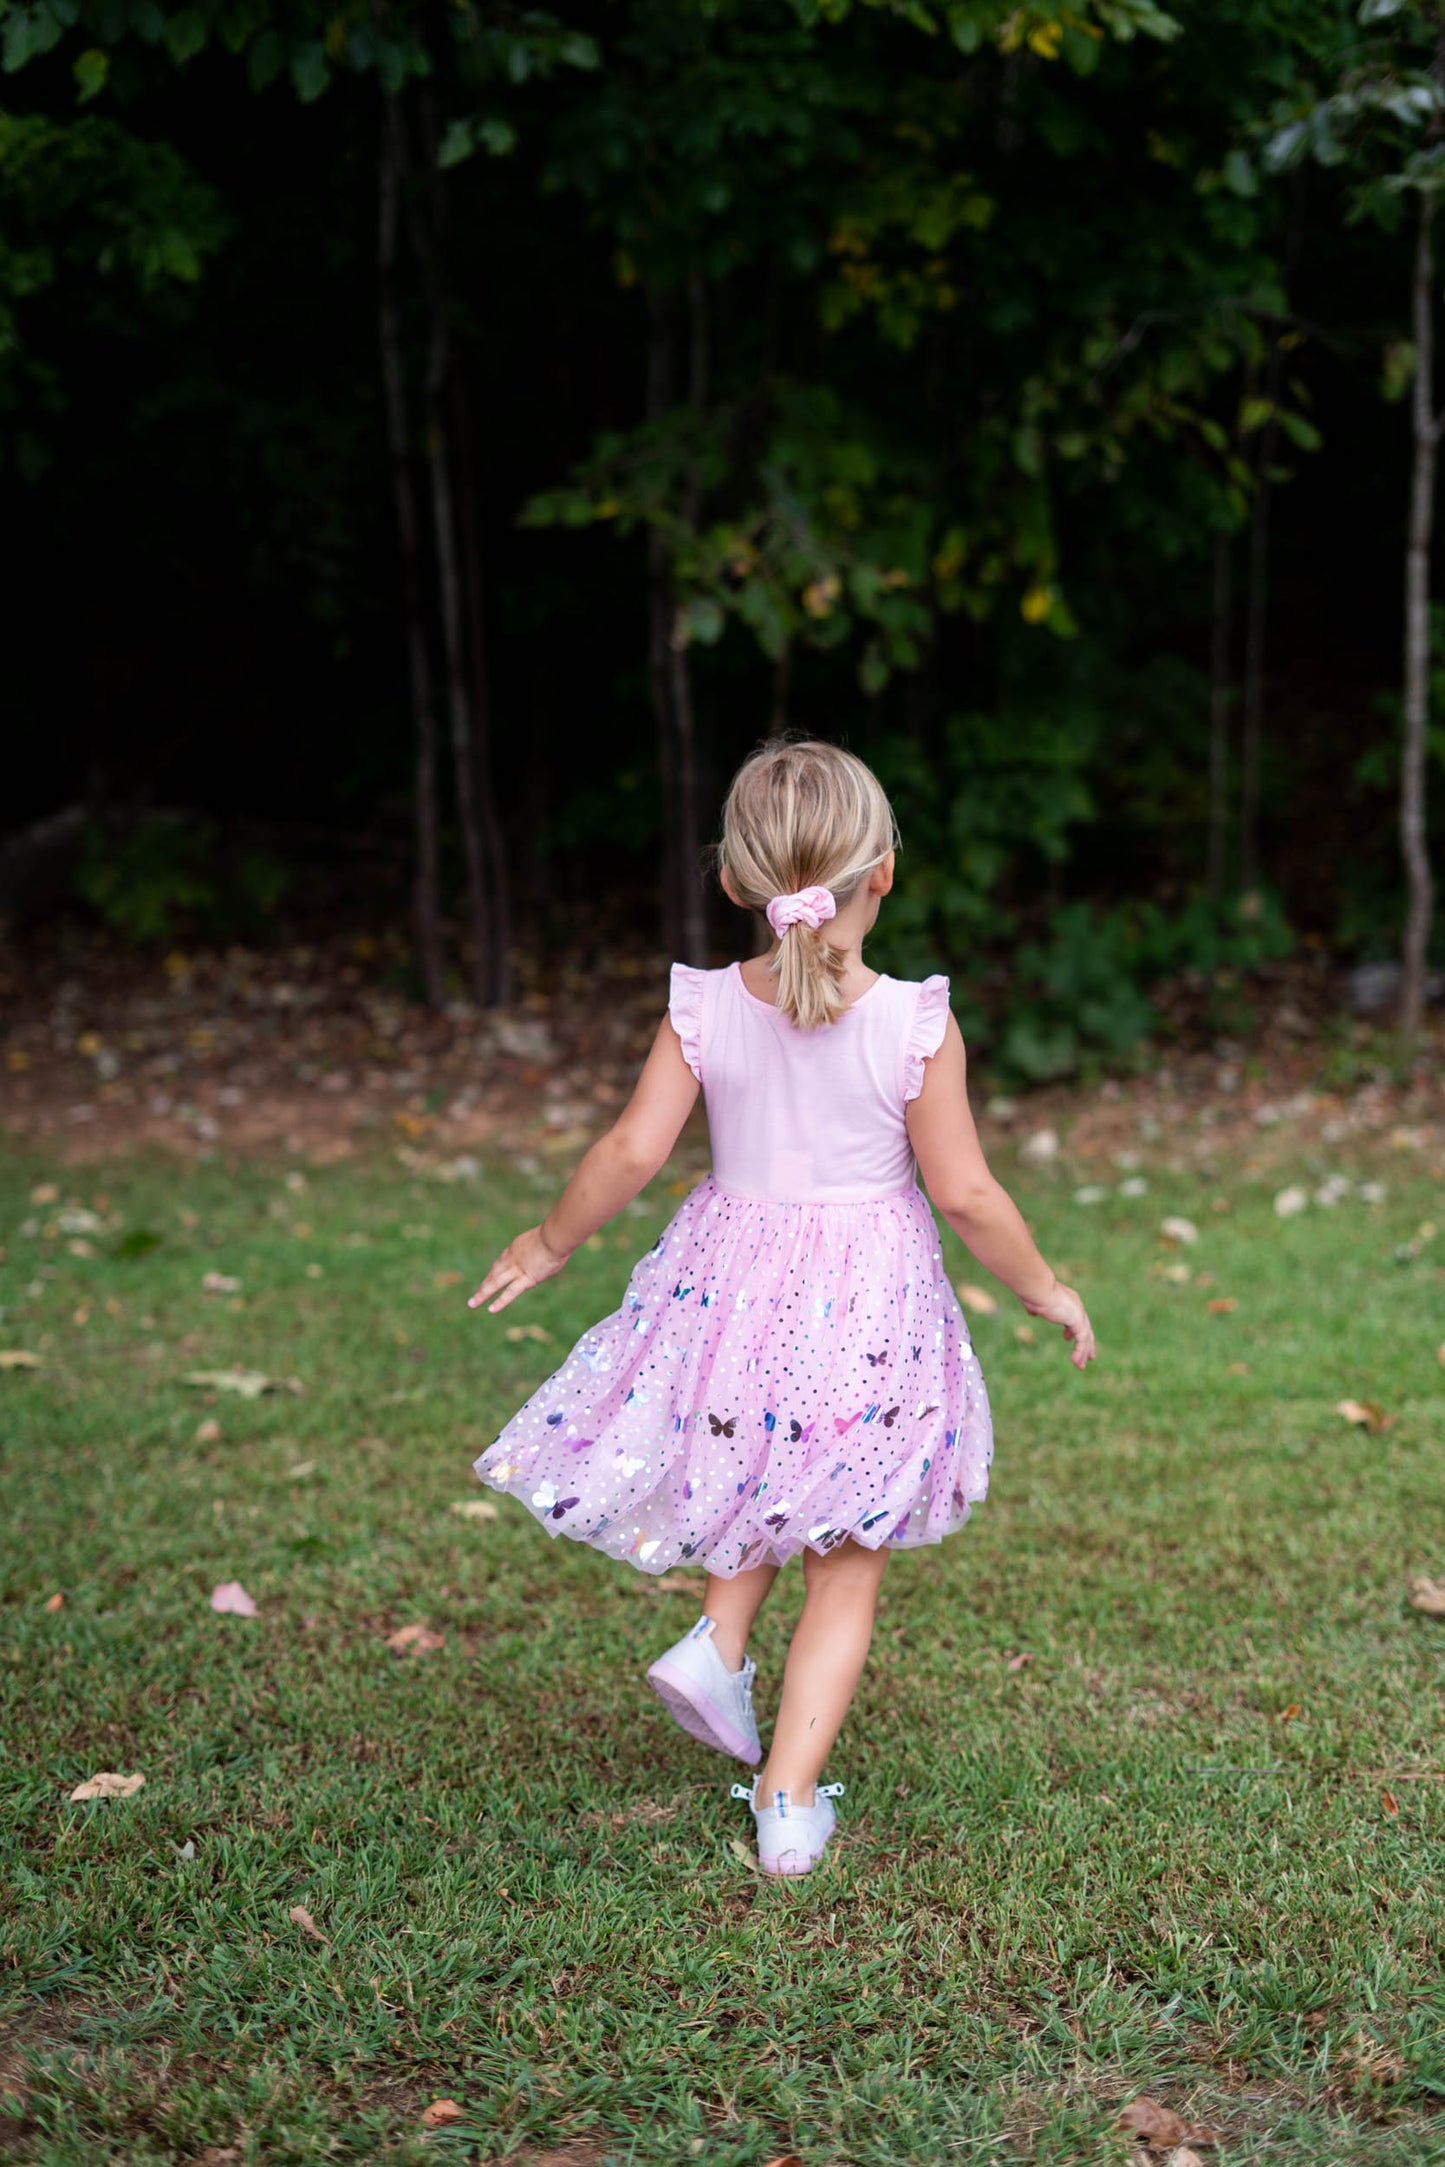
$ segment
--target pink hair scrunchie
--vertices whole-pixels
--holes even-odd
[[[837,905],[833,894],[827,887],[813,886],[794,893],[777,895],[768,902],[765,913],[768,923],[779,940],[792,925],[802,923],[815,930],[836,915]]]

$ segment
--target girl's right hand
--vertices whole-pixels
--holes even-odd
[[[487,1305],[491,1314],[499,1313],[520,1295],[561,1272],[567,1261],[567,1254],[557,1254],[547,1242],[539,1225],[517,1236],[495,1260],[478,1289],[469,1299],[468,1306],[474,1309]]]
[[[1051,1291],[1042,1301],[1035,1302],[1024,1299],[1024,1306],[1031,1314],[1062,1328],[1066,1341],[1071,1343],[1070,1358],[1076,1368],[1083,1371],[1096,1352],[1093,1329],[1081,1298],[1076,1290],[1056,1280]]]

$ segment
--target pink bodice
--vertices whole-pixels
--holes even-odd
[[[919,983],[882,976],[832,1025],[801,1031],[769,1003],[749,993],[736,962],[720,971],[672,965],[669,1013],[689,1065],[702,1084],[711,1136],[714,1180],[735,1196],[791,1203],[853,1203],[889,1196],[914,1186],[916,1170],[906,1124],[906,1105],[922,1088],[925,1062],[940,1046],[948,1018],[948,979],[937,975]]]

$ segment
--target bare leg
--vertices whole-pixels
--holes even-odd
[[[741,1669],[753,1622],[777,1575],[778,1567],[770,1564],[758,1566],[729,1578],[708,1575],[703,1613],[715,1621],[713,1644],[728,1669],[735,1672]]]
[[[870,1648],[877,1595],[888,1556],[886,1548],[872,1550],[849,1541],[825,1556],[804,1551],[805,1601],[787,1656],[781,1703],[769,1753],[758,1780],[758,1798],[767,1803],[778,1789],[789,1792],[796,1805],[812,1804],[815,1785],[852,1701]]]

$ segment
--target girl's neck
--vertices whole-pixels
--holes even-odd
[[[846,1002],[850,1005],[859,999],[881,976],[863,962],[861,951],[863,940],[877,916],[877,898],[858,897],[857,902],[872,903],[873,908],[865,913],[854,904],[839,912],[828,928],[829,945],[839,951],[844,959],[842,990]],[[774,938],[764,953],[751,957],[740,966],[746,990],[760,1000],[776,1006],[777,979],[770,968],[778,953],[779,944]]]

